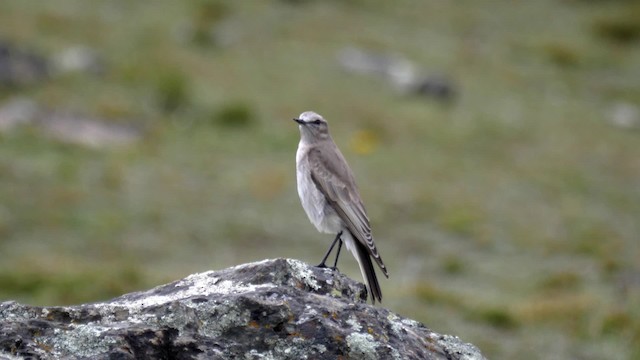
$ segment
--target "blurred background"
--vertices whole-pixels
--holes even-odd
[[[301,208],[295,186],[295,153],[300,133],[291,118],[309,109],[328,118],[334,138],[355,172],[390,279],[381,279],[385,307],[479,346],[488,358],[547,359],[640,359],[640,7],[638,1],[554,0],[526,1],[367,1],[363,0],[181,1],[43,1],[3,0],[0,4],[0,297],[43,306],[105,300],[127,292],[145,289],[192,274],[267,258],[290,257],[317,264],[333,237],[317,233]],[[339,265],[341,271],[361,281],[354,258],[344,254]]]

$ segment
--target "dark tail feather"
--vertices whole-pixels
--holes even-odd
[[[374,305],[377,299],[380,303],[382,300],[382,295],[380,287],[372,261],[366,247],[358,241],[354,241],[356,246],[357,256],[357,261],[363,276],[366,282],[367,287],[371,296],[372,302]]]

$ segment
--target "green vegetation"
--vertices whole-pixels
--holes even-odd
[[[56,142],[27,127],[0,134],[0,299],[52,305],[102,300],[199,272],[267,258],[295,257],[315,264],[332,239],[317,233],[302,211],[295,188],[294,159],[299,133],[291,118],[310,109],[328,118],[335,138],[356,173],[379,247],[392,278],[382,281],[385,307],[478,345],[490,359],[596,358],[627,359],[640,357],[640,132],[611,125],[609,111],[619,102],[640,106],[639,6],[633,1],[395,1],[121,1],[60,0],[55,2],[8,0],[0,2],[0,33],[5,40],[52,57],[70,46],[85,45],[99,53],[105,64],[102,74],[55,74],[43,82],[0,90],[0,106],[17,95],[32,98],[43,107],[133,122],[145,130],[144,139],[130,146],[97,150]],[[379,79],[342,71],[335,55],[347,45],[404,56],[433,74],[445,74],[454,80],[458,97],[450,103],[399,95]],[[360,280],[356,263],[346,254],[339,265],[342,272]]]

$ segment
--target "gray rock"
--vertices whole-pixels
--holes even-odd
[[[437,75],[423,75],[424,71],[408,59],[396,54],[388,54],[369,51],[355,47],[346,47],[338,53],[337,60],[341,67],[348,72],[376,76],[386,80],[398,93],[409,95],[414,95],[433,98],[442,101],[450,101],[455,97],[456,93],[454,83],[445,76]]]
[[[0,133],[10,131],[19,126],[32,123],[36,118],[39,112],[38,105],[31,99],[22,97],[19,97],[8,100],[7,102],[0,104]]]
[[[55,111],[46,113],[38,119],[37,125],[43,134],[59,141],[94,148],[120,147],[129,145],[139,140],[142,136],[142,131],[138,128],[132,125],[109,122],[103,119],[88,116],[84,116],[60,111]]]
[[[69,47],[56,54],[53,59],[53,67],[56,72],[61,73],[87,73],[97,75],[105,74],[105,64],[103,59],[97,51],[89,47],[80,45]]]
[[[640,109],[636,106],[630,103],[624,102],[618,102],[612,106],[608,114],[608,119],[611,124],[619,128],[626,129],[636,130],[640,129]]]
[[[11,88],[32,85],[39,83],[45,80],[49,77],[49,65],[46,58],[32,51],[21,48],[8,41],[0,39],[0,88]]]
[[[141,128],[133,125],[133,122],[125,123],[118,123],[95,117],[79,115],[59,110],[52,110],[41,107],[33,100],[25,97],[17,97],[0,104],[0,133],[7,133],[26,125],[31,126],[41,134],[59,141],[94,148],[120,147],[129,145],[137,141],[144,135]]]
[[[0,358],[51,359],[468,359],[484,359],[478,349],[454,336],[437,334],[419,323],[366,303],[366,289],[363,285],[329,269],[316,268],[296,260],[276,259],[242,265],[219,271],[212,271],[191,275],[181,280],[143,292],[127,294],[106,302],[64,307],[35,307],[9,301],[0,304]]]

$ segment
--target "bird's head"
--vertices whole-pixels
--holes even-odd
[[[297,118],[292,119],[298,123],[301,134],[302,139],[309,142],[314,141],[325,139],[329,137],[328,123],[322,116],[312,111],[305,111]]]

